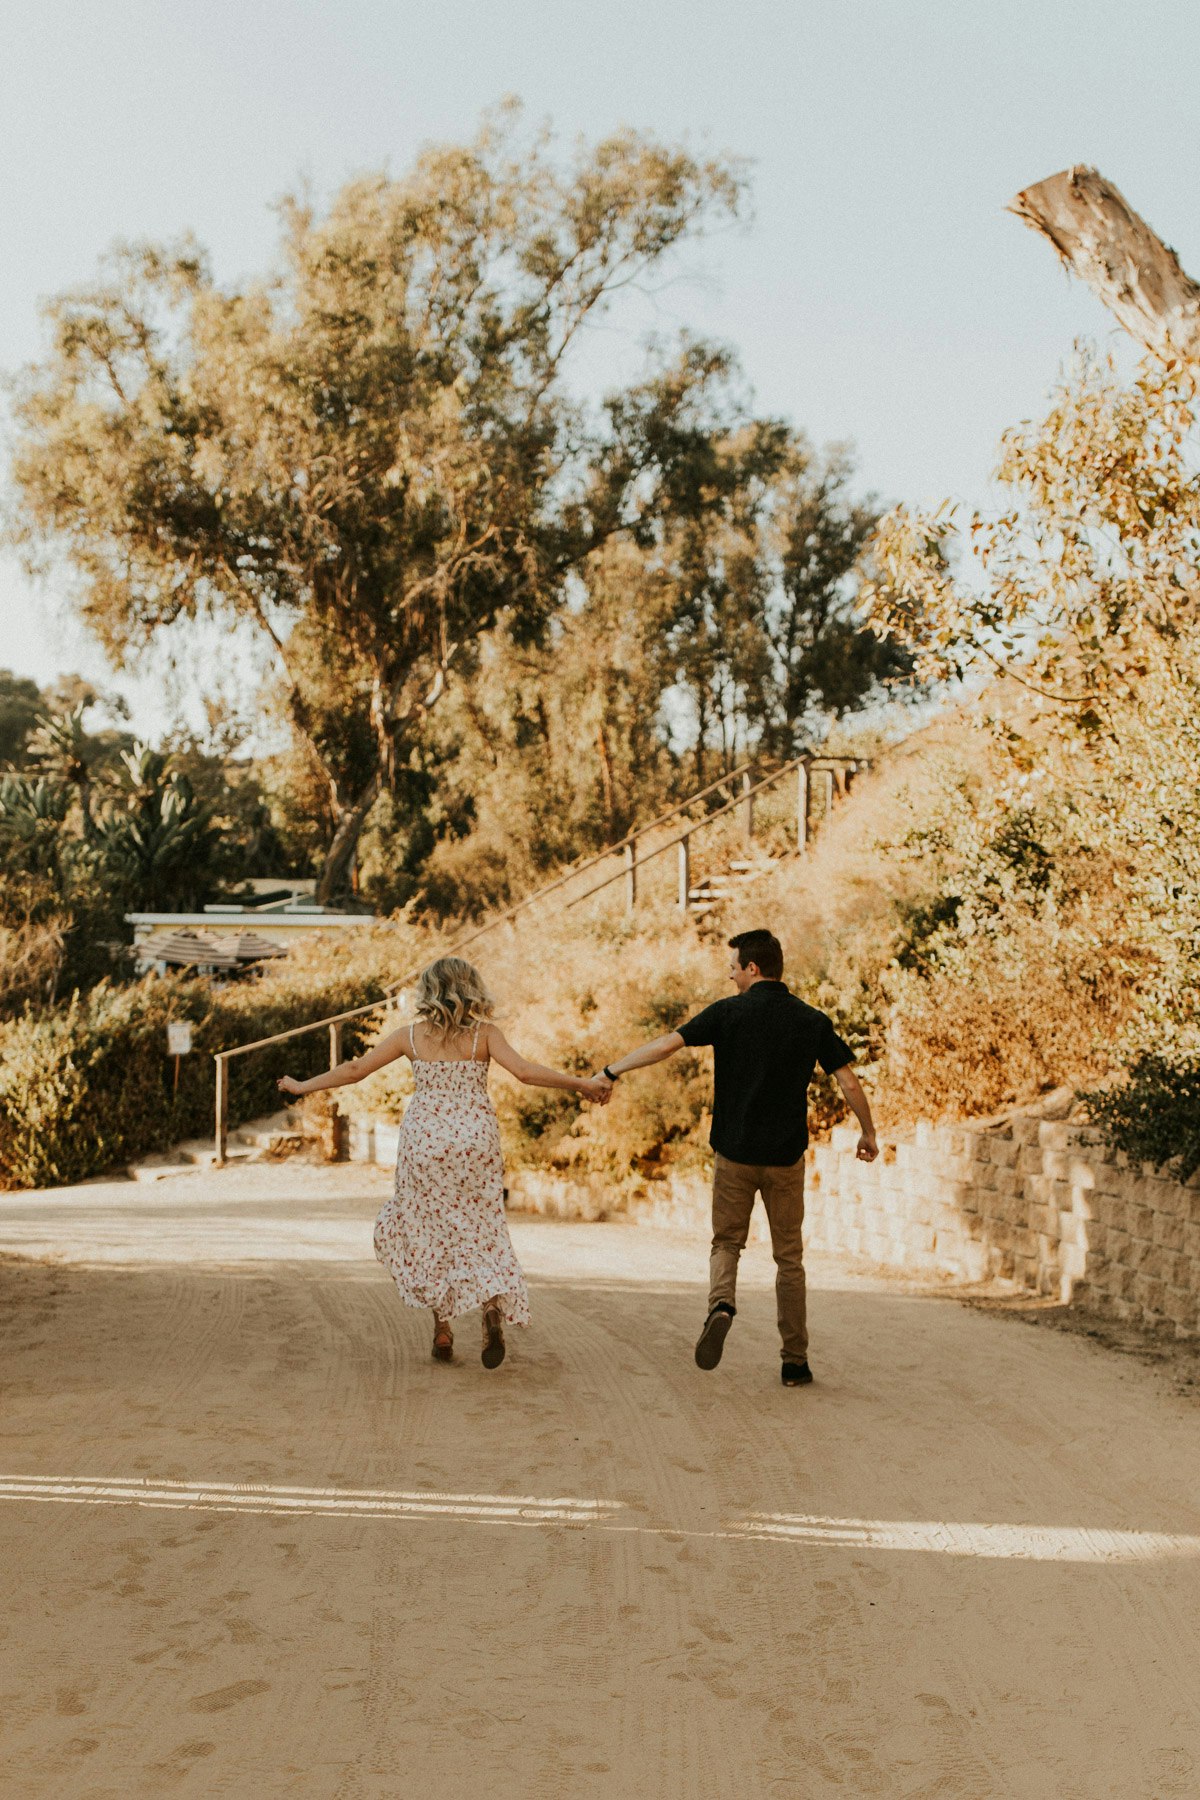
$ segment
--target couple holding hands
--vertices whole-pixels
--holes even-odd
[[[493,1369],[505,1359],[504,1323],[528,1324],[528,1295],[505,1218],[503,1160],[497,1119],[488,1094],[488,1065],[494,1061],[524,1084],[569,1090],[604,1105],[621,1076],[664,1060],[683,1048],[713,1047],[713,1225],[708,1312],[694,1352],[701,1369],[715,1369],[736,1310],[736,1274],[757,1193],[763,1196],[774,1254],[783,1384],[796,1387],[810,1382],[802,1237],[808,1085],[817,1064],[836,1078],[861,1125],[857,1156],[871,1162],[878,1152],[868,1100],[851,1066],[851,1053],[826,1015],[792,995],[784,983],[782,949],[772,932],[754,929],[729,939],[731,995],[708,1006],[685,1023],[583,1078],[533,1063],[512,1048],[494,1021],[494,1004],[477,970],[459,957],[439,957],[417,979],[414,1021],[383,1037],[369,1052],[305,1082],[283,1077],[279,1089],[294,1096],[358,1082],[403,1055],[412,1061],[415,1087],[400,1130],[394,1190],[375,1223],[374,1248],[406,1304],[433,1311],[433,1357],[452,1361],[454,1319],[482,1308],[482,1362]]]

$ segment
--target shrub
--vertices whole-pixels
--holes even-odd
[[[212,1130],[214,1085],[213,1050],[279,1032],[380,997],[380,981],[361,972],[317,978],[286,963],[251,981],[215,990],[209,982],[150,977],[124,988],[104,983],[48,1013],[28,1013],[0,1028],[0,1183],[14,1188],[75,1182]],[[285,1072],[305,1077],[327,1066],[328,1039],[318,1032],[237,1059],[230,1066],[230,1124],[277,1110],[276,1078]],[[173,1019],[193,1022],[195,1051],[180,1061],[178,1088],[166,1046],[166,1025]],[[356,1040],[350,1031],[345,1046],[352,1051]]]
[[[1148,1162],[1160,1167],[1168,1164],[1183,1182],[1200,1170],[1200,1057],[1175,1059],[1157,1054],[1144,1054],[1132,1065],[1125,1080],[1118,1086],[1084,1095],[1091,1119],[1104,1128],[1112,1143],[1136,1162]]]

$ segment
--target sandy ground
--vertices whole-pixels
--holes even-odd
[[[3,1372],[0,1543],[5,1598],[0,1655],[0,1791],[7,1797],[248,1796],[689,1800],[705,1795],[1159,1800],[1200,1794],[1200,1413],[1151,1370],[1089,1344],[818,1263],[812,1271],[813,1389],[779,1386],[767,1260],[753,1251],[723,1366],[706,1376],[690,1360],[702,1308],[703,1244],[622,1225],[513,1224],[534,1297],[534,1324],[495,1375],[479,1367],[475,1321],[461,1322],[456,1367],[430,1363],[425,1318],[403,1310],[369,1250],[383,1180],[371,1172],[284,1168],[0,1198],[0,1247],[27,1258],[0,1264]]]

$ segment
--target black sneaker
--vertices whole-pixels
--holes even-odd
[[[799,1363],[784,1361],[781,1367],[781,1378],[783,1386],[792,1387],[810,1384],[815,1379],[807,1361]],[[700,1354],[697,1350],[697,1361]]]
[[[724,1342],[734,1318],[734,1310],[720,1302],[709,1313],[695,1348],[695,1362],[701,1369],[712,1370],[720,1363]]]

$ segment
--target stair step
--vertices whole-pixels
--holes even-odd
[[[248,1122],[231,1133],[229,1141],[266,1150],[270,1148],[277,1137],[295,1135],[291,1116],[286,1112],[282,1111],[265,1119]]]
[[[141,1182],[154,1182],[167,1178],[198,1172],[198,1165],[176,1151],[148,1156],[137,1163],[129,1166],[127,1173],[133,1180]]]

